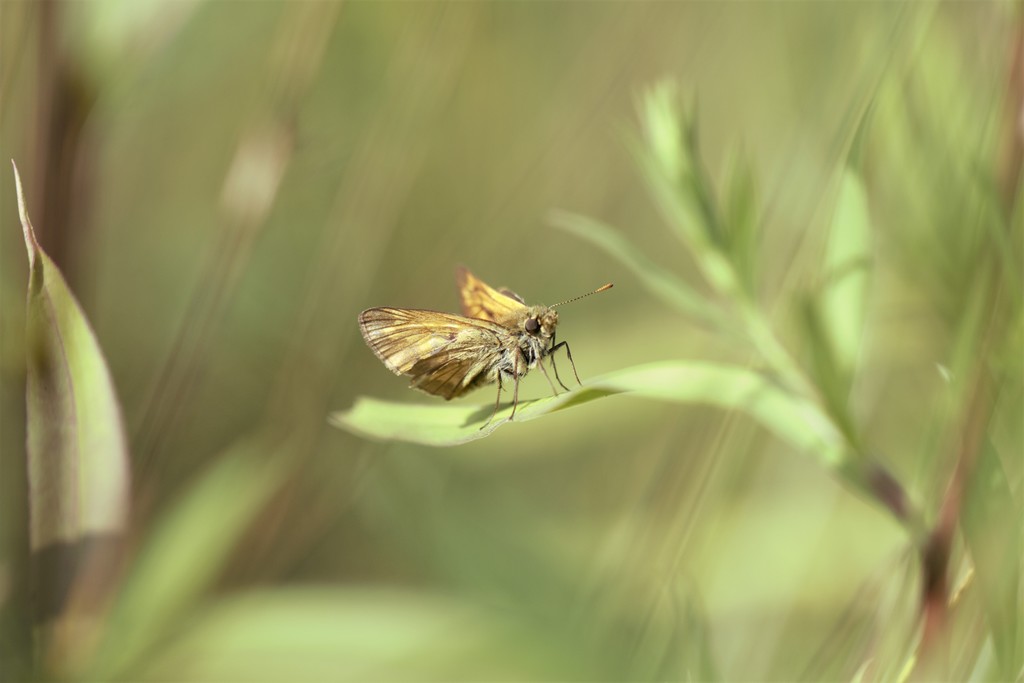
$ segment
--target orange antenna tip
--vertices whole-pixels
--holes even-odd
[[[552,308],[576,301],[578,300],[597,293],[605,291],[613,287],[613,283],[607,283],[597,289],[587,293],[570,299],[550,306]]]

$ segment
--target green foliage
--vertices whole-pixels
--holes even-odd
[[[1019,16],[1002,4],[454,3],[138,3],[129,14],[109,3],[0,3],[2,144],[24,164],[39,235],[11,209],[0,212],[0,409],[0,678],[15,680],[1017,680],[1024,669],[1021,578],[1024,223],[1015,91],[1005,64]],[[359,341],[357,311],[380,303],[450,310],[450,267],[460,262],[533,302],[571,297],[592,282],[616,281],[614,292],[565,308],[558,338],[570,339],[584,384],[552,397],[537,372],[523,382],[514,422],[506,402],[491,421],[492,391],[450,404],[406,392]],[[49,587],[31,577],[74,558],[70,579]],[[32,622],[28,602],[51,606],[50,621]],[[606,134],[627,115],[625,146]]]
[[[787,349],[757,298],[759,214],[751,169],[735,155],[730,160],[723,192],[716,191],[700,153],[695,99],[682,97],[667,81],[647,91],[640,104],[642,137],[631,145],[649,191],[672,235],[685,246],[710,290],[708,296],[644,254],[621,231],[593,218],[565,212],[552,213],[551,223],[598,247],[630,270],[651,295],[733,345],[738,340],[761,369],[696,361],[674,361],[624,369],[595,379],[565,395],[522,402],[516,418],[523,422],[619,393],[671,402],[710,404],[750,416],[891,513],[905,527],[913,548],[923,543],[927,513],[913,507],[907,488],[886,472],[874,454],[875,440],[864,431],[853,400],[863,370],[874,268],[874,231],[869,190],[862,175],[863,147],[871,141],[868,118],[850,119],[846,150],[835,171],[836,189],[817,282],[797,297],[808,360],[807,369]],[[987,530],[999,519],[1019,519],[1021,510],[1006,487],[1007,478],[987,448],[972,476],[999,493],[983,505],[974,488],[965,505],[965,531],[979,578],[983,603],[994,631],[996,656],[1002,676],[1014,677],[1021,667],[1019,527],[1011,524],[1010,538],[995,540]],[[350,410],[332,415],[332,424],[366,436],[438,446],[457,445],[491,435],[512,410],[507,406],[482,428],[478,425],[491,413],[487,408],[392,403],[363,398]],[[999,274],[975,284],[960,335],[956,377],[978,378],[977,357],[960,355],[969,348],[976,355],[991,304],[993,281],[1017,302],[1018,263],[1006,260],[1010,240],[991,205],[999,201],[995,195],[979,196],[970,187],[964,195],[946,199],[973,207],[985,230],[991,235]],[[953,261],[972,262],[980,245],[966,246],[966,252],[948,254]],[[971,384],[960,384],[958,410],[969,409]],[[936,668],[930,659],[920,666],[926,675],[957,670]],[[904,673],[915,667],[913,656],[903,651]],[[863,667],[853,677],[865,677]],[[874,110],[864,107],[862,118]]]
[[[812,382],[776,336],[766,315],[753,300],[757,225],[750,171],[734,160],[726,200],[718,200],[700,156],[694,104],[679,105],[679,94],[665,81],[650,89],[640,104],[644,138],[633,150],[653,196],[672,232],[690,252],[717,298],[703,295],[644,255],[614,228],[582,216],[560,212],[551,216],[554,224],[591,242],[624,264],[651,293],[680,312],[691,315],[730,341],[736,335],[759,357],[763,373],[740,366],[717,366],[693,361],[631,368],[594,380],[578,391],[558,397],[525,402],[516,416],[523,421],[620,392],[675,402],[706,403],[747,414],[846,479],[853,487],[882,498],[871,488],[869,466],[860,451],[861,440],[845,409],[865,320],[870,227],[864,190],[856,174],[848,170],[842,177],[824,266],[823,317],[813,312],[817,304],[808,305],[808,337],[815,360]],[[511,412],[511,405],[482,427],[489,410],[477,407],[400,405],[361,399],[352,410],[332,415],[331,424],[365,435],[439,446],[460,444],[490,435]],[[732,315],[722,313],[723,304]]]
[[[1024,602],[1021,580],[1021,558],[1024,554],[1023,526],[1018,523],[1024,516],[1020,500],[1009,489],[1008,477],[996,450],[990,443],[986,443],[966,494],[962,523],[989,628],[997,664],[998,677],[1008,680],[1014,677],[1024,665],[1024,638],[1021,613]]]
[[[59,670],[62,661],[79,657],[78,644],[97,627],[89,605],[102,604],[111,588],[109,556],[127,525],[130,469],[121,412],[109,371],[92,329],[55,264],[40,247],[25,207],[21,182],[16,166],[14,171],[19,212],[30,266],[26,318],[27,377],[26,386],[29,534],[35,576],[36,612],[41,659]]]
[[[745,412],[800,450],[814,454],[833,466],[841,461],[841,443],[827,422],[815,410],[781,389],[767,377],[745,368],[697,361],[671,361],[630,368],[589,380],[582,388],[553,397],[521,402],[513,420],[524,422],[604,397],[620,394],[684,404],[704,404]],[[485,427],[481,425],[491,414],[490,407],[423,405],[387,402],[362,397],[352,409],[331,415],[332,424],[369,437],[400,440],[434,446],[452,446],[488,436],[508,421],[511,405],[501,409]]]
[[[124,529],[129,481],[129,465],[120,408],[107,366],[90,326],[56,266],[38,245],[25,206],[21,183],[15,167],[18,201],[30,266],[27,314],[28,381],[27,385],[29,474],[33,549],[38,550],[55,541],[74,542],[90,534],[118,533]]]
[[[842,175],[833,221],[830,227],[823,271],[825,280],[819,302],[825,318],[824,327],[828,332],[828,343],[832,349],[836,367],[844,392],[849,392],[853,381],[852,372],[858,365],[864,334],[864,322],[868,306],[869,277],[871,265],[871,226],[866,193],[858,173],[848,168]]]
[[[552,224],[574,235],[590,242],[617,260],[634,273],[652,295],[658,298],[669,307],[716,330],[729,330],[730,320],[685,282],[652,261],[617,231],[604,223],[588,217],[559,211],[551,214],[550,220]]]
[[[433,681],[472,681],[494,678],[520,678],[531,673],[524,660],[514,657],[507,645],[514,640],[514,632],[495,615],[481,614],[479,609],[450,598],[407,591],[372,589],[307,588],[252,592],[225,600],[197,615],[180,637],[154,656],[144,669],[133,673],[133,680],[148,681],[175,679],[216,682],[228,679],[274,682],[288,680]],[[518,645],[537,647],[521,636]]]
[[[140,549],[108,619],[107,628],[93,664],[87,670],[86,679],[104,680],[137,677],[141,663],[147,661],[160,642],[173,632],[212,588],[231,557],[236,544],[281,485],[285,461],[280,458],[261,464],[259,444],[244,441],[217,457],[210,468],[165,515],[152,526],[146,544]],[[231,489],[232,494],[226,497],[223,491]]]

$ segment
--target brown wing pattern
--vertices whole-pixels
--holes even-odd
[[[460,299],[462,313],[467,317],[499,323],[513,319],[524,312],[527,308],[523,301],[515,294],[508,290],[496,290],[475,276],[466,267],[459,267],[456,272],[456,276]]]
[[[489,370],[501,357],[503,328],[490,322],[432,311],[383,307],[364,310],[359,317],[360,329],[368,345],[390,370],[397,374],[412,377],[411,385],[428,393],[451,399],[460,395],[484,381]]]

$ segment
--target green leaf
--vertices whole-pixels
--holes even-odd
[[[706,280],[719,294],[735,300],[742,292],[735,270],[722,249],[724,240],[715,202],[713,189],[702,164],[699,152],[695,110],[691,99],[684,107],[672,81],[663,81],[646,92],[640,107],[644,136],[643,142],[634,143],[634,152],[653,198],[669,227],[690,251]]]
[[[989,441],[985,446],[968,485],[961,520],[964,534],[974,567],[1001,677],[1007,680],[1015,679],[1024,665],[1024,630],[1022,626],[1021,607],[1024,596],[1021,592],[1021,565],[1024,554],[1021,520],[1024,512],[1014,499],[1008,478],[995,449]]]
[[[849,382],[840,372],[833,345],[828,333],[819,301],[807,297],[801,304],[802,321],[804,326],[805,340],[810,353],[811,370],[815,383],[818,388],[827,413],[844,434],[851,444],[859,446],[859,437],[849,413],[848,402]]]
[[[98,681],[121,676],[166,633],[172,624],[196,606],[199,599],[212,585],[225,565],[235,545],[280,484],[285,460],[278,458],[265,462],[255,456],[263,449],[258,443],[242,441],[218,458],[210,470],[156,525],[132,568],[109,620],[109,628],[90,677]]]
[[[552,397],[520,402],[515,417],[516,422],[532,420],[560,410],[616,394],[628,393],[640,397],[668,402],[706,404],[745,412],[797,448],[811,451],[831,465],[839,464],[843,454],[842,441],[830,424],[813,405],[794,396],[757,371],[736,366],[696,361],[666,361],[620,370],[588,382],[581,388]],[[356,434],[372,438],[398,440],[434,446],[457,445],[488,436],[505,423],[512,405],[504,406],[485,428],[480,427],[491,413],[492,406],[395,403],[362,397],[350,410],[333,413],[329,419],[331,424]]]
[[[692,97],[685,108],[679,107],[680,95],[674,81],[664,80],[654,84],[644,95],[640,107],[640,114],[645,146],[649,150],[651,159],[663,175],[675,182],[681,179],[683,175],[689,172],[690,166],[685,147],[684,130],[691,126],[694,118]]]
[[[723,208],[728,252],[747,297],[755,298],[757,276],[758,206],[753,173],[749,163],[738,149],[731,154],[728,167],[726,187],[727,193]]]
[[[26,209],[20,177],[15,165],[14,170],[19,209],[30,266],[30,277],[26,308],[27,388],[26,396],[30,539],[34,567],[37,622],[43,623],[40,652],[48,661],[70,659],[88,637],[93,625],[80,603],[101,604],[109,586],[115,542],[126,525],[129,504],[130,466],[122,417],[112,380],[93,330],[55,264],[39,246]]]
[[[871,262],[871,224],[866,193],[860,175],[848,166],[843,173],[826,251],[824,271],[826,280],[821,302],[822,322],[827,332],[838,373],[848,382],[856,365],[862,342]]]
[[[718,330],[729,329],[731,324],[718,307],[713,305],[684,282],[649,259],[617,230],[599,221],[581,215],[558,211],[551,214],[550,223],[593,244],[621,262],[631,270],[648,290],[666,304]]]

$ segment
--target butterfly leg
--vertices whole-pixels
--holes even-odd
[[[537,363],[538,365],[547,380],[549,384],[552,389],[554,395],[557,396],[558,392],[550,378],[543,363],[543,359]],[[562,385],[567,391],[568,389]],[[559,381],[560,385],[561,383],[560,379]]]
[[[570,391],[568,387],[563,383],[558,374],[555,362],[554,351],[562,346],[566,346],[568,351],[568,347],[564,341],[563,343],[554,345],[551,350],[547,355],[550,357],[553,370],[554,370],[555,376],[558,382],[566,391]],[[552,338],[553,345],[555,341],[555,336],[553,333]],[[573,365],[574,372],[575,374],[575,368]],[[541,364],[542,370],[544,366]],[[571,361],[571,355],[570,357],[570,363]]]
[[[549,353],[552,357],[552,363],[554,363],[554,352],[560,348],[564,347],[566,350],[567,356],[574,373],[574,375],[580,385],[582,384],[577,373],[568,343],[564,341],[554,346]],[[556,378],[557,376],[557,368],[556,370]]]
[[[518,389],[520,377],[519,370],[519,363],[522,355],[517,350],[515,357],[513,371],[514,386],[513,395],[513,404],[512,411],[507,421],[512,421],[514,417],[516,409],[518,405]]]
[[[488,426],[498,411],[500,404],[500,399],[502,390],[501,373],[499,372],[497,376],[497,393],[494,410],[491,415],[487,420],[480,428],[481,431]]]

